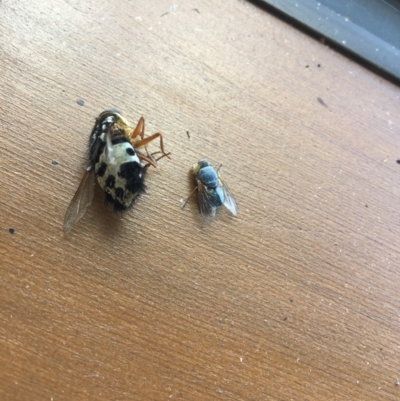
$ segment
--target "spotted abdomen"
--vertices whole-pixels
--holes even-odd
[[[95,165],[95,173],[100,186],[106,194],[106,202],[113,204],[115,211],[123,211],[129,208],[133,203],[137,196],[145,191],[144,180],[144,175],[145,171],[142,166],[135,150],[129,142],[124,137],[120,137],[114,141],[110,147],[105,146],[103,151],[100,154],[98,160]]]

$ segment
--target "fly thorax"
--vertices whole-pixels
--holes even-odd
[[[198,173],[197,177],[203,184],[204,185],[209,188],[215,188],[217,187],[219,182],[218,180],[218,176],[216,172],[213,167],[209,166],[200,169]]]

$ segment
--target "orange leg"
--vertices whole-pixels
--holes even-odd
[[[135,149],[137,148],[144,147],[147,153],[147,157],[141,155],[141,160],[147,161],[151,165],[155,167],[158,160],[165,156],[169,158],[170,153],[166,153],[164,149],[163,142],[162,134],[158,133],[154,134],[149,137],[145,138],[145,121],[143,115],[139,120],[139,121],[135,129],[131,132],[130,137],[130,141],[132,145]],[[161,152],[157,152],[149,154],[147,147],[148,144],[158,137],[160,138],[160,146],[163,156],[155,160],[152,155]],[[136,142],[133,140],[139,136],[140,140]]]
[[[162,133],[156,133],[154,134],[137,142],[134,145],[135,148],[144,147],[157,138],[159,138],[160,142],[160,148],[163,155],[169,158],[169,155],[170,153],[167,154],[164,149]]]
[[[153,154],[148,155],[148,157],[140,154],[138,152],[138,156],[140,160],[145,161],[148,163],[143,167],[145,168],[149,167],[151,164],[153,167],[157,167],[155,163],[164,157],[168,157],[170,153],[161,155],[161,156],[155,159],[154,160],[153,155],[154,155],[162,152],[158,151],[156,152],[151,153]]]
[[[148,163],[143,167],[146,168],[151,165],[151,166],[156,167],[158,166],[155,164],[156,160],[154,160],[151,156],[149,157],[146,156],[138,153],[138,156],[141,161],[144,161]]]
[[[139,136],[142,140],[144,139],[145,125],[145,121],[143,117],[141,117],[136,127],[132,132],[130,135],[130,139],[131,141],[137,137]]]
[[[143,116],[142,115],[135,129],[131,132],[130,139],[131,144],[136,148],[134,141],[135,138],[140,137],[139,143],[140,142],[144,140],[145,130],[145,121]],[[152,160],[152,161],[151,165],[156,166],[156,164],[154,160],[150,154],[149,153],[147,147],[145,147],[146,153],[147,153],[147,157]]]

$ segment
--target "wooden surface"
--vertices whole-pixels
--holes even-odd
[[[89,0],[21,1],[1,1],[0,182],[1,261],[0,288],[0,400],[358,400],[400,400],[400,219],[399,111],[400,89],[250,3],[240,0],[167,2]],[[148,191],[122,219],[104,207],[102,193],[98,188],[91,208],[67,238],[62,231],[63,216],[83,174],[88,136],[96,116],[109,106],[117,108],[134,124],[144,114],[148,134],[161,130],[173,159],[160,161],[159,168],[148,170]],[[210,225],[200,219],[194,198],[183,211],[180,206],[193,187],[188,169],[203,156],[222,168],[221,172],[240,205],[237,219],[222,209]]]

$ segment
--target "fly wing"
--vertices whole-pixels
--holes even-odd
[[[211,217],[215,217],[216,207],[213,206],[210,196],[209,191],[208,191],[206,186],[202,184],[201,180],[197,180],[198,188],[198,197],[200,213],[204,218]]]
[[[81,219],[85,213],[87,208],[91,204],[94,194],[94,170],[93,167],[90,171],[86,171],[74,196],[70,203],[64,218],[63,229],[65,233],[69,233],[73,225],[77,223]]]
[[[235,216],[237,215],[237,205],[232,193],[226,183],[222,180],[220,176],[219,177],[219,178],[221,185],[222,190],[224,195],[224,199],[223,203],[226,208]]]

